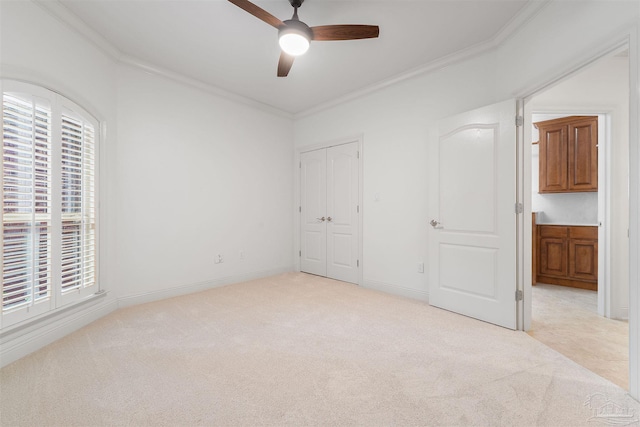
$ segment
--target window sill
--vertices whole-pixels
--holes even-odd
[[[59,317],[65,314],[77,311],[90,304],[98,301],[106,297],[110,293],[107,291],[101,290],[84,298],[50,311],[7,327],[0,330],[0,340],[4,339],[11,335],[22,333],[27,333],[41,326],[43,322],[48,322],[55,318]]]

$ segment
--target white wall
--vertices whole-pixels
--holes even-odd
[[[101,201],[100,208],[100,267],[99,282],[102,289],[108,291],[108,295],[99,298],[92,303],[83,305],[81,309],[68,310],[39,324],[3,333],[0,337],[1,344],[0,363],[4,365],[29,352],[49,343],[116,308],[117,280],[114,246],[112,237],[115,232],[115,207],[116,203],[113,168],[116,158],[115,141],[116,127],[116,65],[110,58],[35,4],[27,1],[1,1],[0,6],[0,77],[30,82],[49,88],[73,100],[99,119],[106,130],[100,142],[100,179],[99,188]]]
[[[292,120],[242,104],[124,65],[38,5],[28,1],[1,1],[0,6],[1,26],[0,77],[22,80],[45,86],[70,98],[96,116],[107,131],[101,142],[100,183],[100,285],[108,294],[97,301],[0,335],[2,366],[57,339],[118,307],[293,269],[292,250],[293,159]],[[224,264],[214,264],[214,254],[224,254]]]
[[[357,99],[298,118],[295,124],[295,143],[297,147],[362,133],[364,140],[363,275],[364,285],[412,296],[425,296],[428,291],[427,275],[416,273],[416,262],[427,261],[427,191],[428,187],[427,156],[428,132],[440,118],[512,97],[528,95],[540,85],[574,68],[593,55],[595,45],[598,49],[612,43],[612,39],[638,22],[639,9],[636,2],[581,2],[578,9],[573,2],[551,2],[515,34],[494,51],[393,85]],[[374,202],[374,194],[380,194],[380,201]]]
[[[610,115],[611,146],[609,151],[611,164],[611,180],[609,188],[611,200],[610,212],[611,258],[611,301],[612,305],[611,316],[615,318],[627,318],[629,305],[629,282],[628,278],[629,264],[629,241],[627,232],[629,227],[629,80],[629,65],[627,57],[614,56],[600,61],[585,70],[547,90],[531,99],[530,103],[532,111],[572,111],[578,114],[585,113],[606,113]],[[577,193],[563,196],[590,197]],[[531,174],[535,177],[538,168],[534,167]],[[541,196],[534,193],[534,203]],[[549,215],[554,216],[553,210]],[[539,208],[548,211],[545,207]]]
[[[233,102],[123,64],[119,69],[118,90],[118,163],[115,172],[118,177],[118,223],[117,244],[120,297],[126,299],[126,304],[143,301],[293,269],[291,253],[292,241],[293,146],[291,120]],[[224,263],[214,264],[216,254],[224,255]]]
[[[441,118],[456,112],[474,108],[494,100],[493,80],[494,72],[494,59],[491,54],[481,57],[397,84],[360,99],[296,120],[295,127],[295,140],[298,147],[346,137],[357,134],[363,135],[363,272],[363,285],[425,300],[428,292],[427,273],[417,273],[417,263],[426,261],[428,216],[427,207],[427,143],[430,126]]]

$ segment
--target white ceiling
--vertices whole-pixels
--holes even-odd
[[[308,53],[296,59],[288,78],[276,78],[276,69],[279,53],[277,30],[225,0],[60,0],[60,3],[96,32],[125,57],[190,78],[293,114],[302,112],[392,79],[457,53],[492,44],[506,36],[534,11],[540,0],[306,0],[299,10],[299,18],[310,26],[332,24],[368,24],[380,26],[380,37],[376,39],[352,41],[313,42]],[[256,4],[282,20],[289,19],[294,11],[287,0],[256,0]]]

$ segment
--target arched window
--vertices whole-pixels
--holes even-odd
[[[2,188],[3,207],[2,212],[2,313],[1,326],[6,327],[82,299],[98,290],[97,166],[99,123],[82,108],[68,99],[44,88],[19,82],[3,80],[2,85],[2,119],[3,141]]]

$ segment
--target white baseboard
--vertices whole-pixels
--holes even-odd
[[[292,266],[282,268],[245,273],[209,281],[180,286],[156,291],[122,297],[117,299],[110,295],[77,306],[60,313],[54,313],[36,321],[0,333],[0,367],[3,367],[63,337],[120,308],[205,290],[230,284],[281,274],[292,271]]]
[[[160,300],[177,296],[184,295],[231,284],[272,276],[293,271],[293,265],[288,267],[244,273],[240,274],[207,281],[178,286],[170,288],[125,296],[118,298],[118,307],[121,308]]]
[[[418,290],[401,286],[389,284],[386,283],[368,280],[365,279],[362,286],[366,288],[377,290],[383,292],[405,297],[422,301],[428,302],[428,297],[429,295],[427,290]]]
[[[628,320],[629,318],[629,307],[619,307],[616,313],[613,313],[612,318],[620,320]]]
[[[0,367],[3,367],[67,335],[116,310],[118,305],[115,298],[105,297],[89,303],[79,305],[72,309],[56,314],[47,317],[19,328],[13,328],[8,331],[3,332],[0,338]]]

